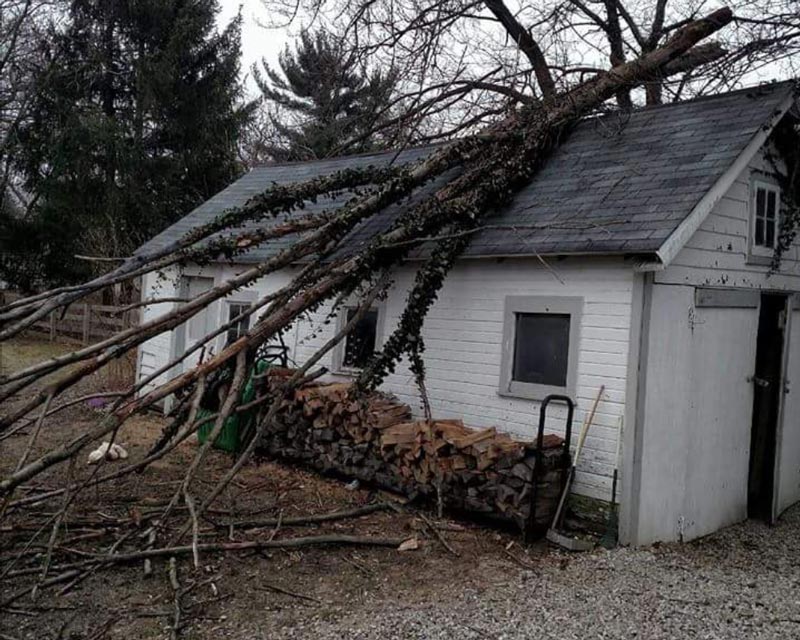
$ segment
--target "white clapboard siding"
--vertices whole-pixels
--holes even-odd
[[[427,391],[434,413],[440,417],[458,417],[473,427],[495,426],[520,438],[533,439],[537,429],[540,403],[498,395],[501,361],[505,297],[513,295],[550,296],[578,296],[584,299],[580,336],[576,400],[578,404],[573,426],[575,443],[580,426],[601,385],[607,386],[595,417],[575,485],[576,492],[609,501],[621,418],[624,410],[633,277],[631,267],[621,259],[575,258],[552,264],[555,274],[533,259],[485,260],[464,260],[449,273],[440,296],[431,309],[424,328]],[[294,360],[301,364],[334,334],[336,326],[327,305],[298,321],[284,337]],[[414,265],[400,268],[385,306],[382,340],[394,329],[404,308],[406,294],[414,279]],[[383,388],[407,402],[419,416],[421,405],[416,384],[405,363],[400,363],[396,372],[388,376]],[[147,342],[141,349],[140,378],[169,362],[172,347],[170,332]],[[231,293],[228,300],[251,299],[276,290],[288,282],[295,270],[289,270],[263,278],[247,291]],[[182,274],[213,277],[218,285],[245,268],[227,265],[212,265],[201,268],[186,267]],[[158,294],[154,293],[155,279],[146,276],[143,290],[147,297],[166,297],[175,295],[178,272],[172,271],[159,281]],[[554,405],[549,413],[547,432],[563,433],[566,410]],[[173,308],[172,304],[147,306],[144,313],[145,322]],[[219,323],[226,321],[226,306],[218,305]],[[330,368],[333,360],[330,354],[319,363]],[[340,375],[330,374],[330,379],[347,379]]]
[[[667,269],[655,275],[655,283],[754,288],[800,290],[800,239],[784,254],[780,272],[769,276],[769,267],[747,263],[747,252],[750,217],[749,204],[751,171],[773,171],[772,166],[760,151],[716,205],[697,231],[689,240]]]
[[[164,333],[150,339],[140,346],[139,369],[137,373],[137,380],[142,380],[169,363],[171,351],[171,333]],[[156,300],[164,298],[173,298],[177,296],[176,284],[177,272],[173,269],[167,269],[161,274],[150,273],[143,276],[142,287],[142,300]],[[172,310],[176,307],[176,303],[164,303],[145,306],[141,308],[141,323],[145,324]],[[149,384],[143,387],[141,393],[145,394],[161,383],[167,381],[167,375],[163,374],[155,379]]]
[[[534,438],[539,418],[539,402],[505,397],[497,394],[500,374],[505,297],[513,295],[552,296],[578,296],[584,298],[578,365],[577,396],[578,406],[573,427],[575,435],[601,384],[607,386],[586,445],[586,454],[576,479],[576,492],[609,500],[621,416],[624,410],[632,289],[632,270],[620,259],[575,259],[553,264],[557,277],[534,259],[462,261],[451,271],[425,322],[423,332],[425,342],[426,388],[434,413],[441,417],[459,417],[472,427],[495,426],[520,438]],[[296,358],[301,362],[333,335],[335,323],[324,324],[329,310],[325,307],[299,326]],[[405,267],[397,274],[396,283],[385,304],[384,337],[396,326],[405,304],[405,295],[413,280],[413,268]],[[405,363],[401,362],[395,373],[388,376],[383,388],[406,402],[420,416],[421,404],[416,384]],[[546,431],[562,434],[566,411],[553,405]]]

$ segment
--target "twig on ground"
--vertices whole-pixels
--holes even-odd
[[[272,541],[280,529],[282,521],[283,515],[283,510],[281,510],[278,517],[277,522],[268,539],[268,541]]]
[[[87,638],[87,640],[98,640],[106,636],[109,632],[114,624],[116,619],[114,616],[110,616],[106,621],[102,623],[98,629]]]
[[[417,514],[427,527],[435,536],[446,550],[453,555],[457,556],[461,556],[447,541],[444,536],[424,514],[420,512]]]
[[[169,579],[173,592],[173,618],[170,635],[173,640],[178,638],[182,624],[181,619],[181,599],[182,593],[180,584],[178,580],[177,567],[177,562],[174,556],[169,559],[169,566],[168,573]]]
[[[285,589],[276,585],[272,585],[267,583],[263,583],[262,587],[255,587],[259,590],[264,590],[264,589],[280,593],[304,600],[320,603],[323,602],[317,598]]]
[[[375,576],[375,571],[369,567],[354,559],[343,556],[343,560],[349,564],[350,564],[363,573],[369,576]]]
[[[64,495],[63,505],[56,518],[53,524],[42,569],[40,581],[45,581],[48,573],[57,537],[58,531],[66,515],[72,501],[72,492],[68,490]],[[72,484],[74,476],[74,470],[76,462],[76,456],[70,459],[68,474],[68,487]],[[33,594],[35,598],[36,591],[36,587],[34,588]]]
[[[392,508],[388,503],[381,502],[371,504],[361,507],[345,510],[335,511],[330,513],[297,517],[270,519],[241,521],[233,523],[238,527],[243,528],[250,528],[273,527],[280,525],[288,527],[291,526],[300,526],[344,519],[366,515],[377,511],[388,510]],[[229,523],[225,523],[216,526],[227,527]]]
[[[158,521],[154,521],[153,524],[147,533],[147,550],[152,549],[155,545],[157,533]],[[145,576],[151,575],[152,571],[152,562],[150,558],[146,558],[144,561],[143,571]]]
[[[189,492],[188,488],[184,488],[184,498],[192,520],[192,538],[193,560],[194,566],[197,570],[200,566],[198,547],[199,526],[195,508],[194,501]]]
[[[51,392],[48,396],[36,422],[34,430],[24,451],[17,464],[15,471],[19,471],[24,466],[34,447],[51,404],[55,394]]]
[[[511,560],[524,569],[538,573],[538,568],[531,564],[516,556],[508,549],[504,547],[503,550],[504,554],[508,556]]]

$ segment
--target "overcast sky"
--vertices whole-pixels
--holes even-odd
[[[236,14],[240,6],[242,7],[243,24],[242,29],[242,71],[248,74],[252,64],[264,57],[274,65],[277,61],[278,53],[282,50],[290,37],[287,29],[266,29],[258,24],[258,20],[265,22],[268,17],[267,11],[260,0],[220,0],[221,12],[219,18],[220,26],[226,25]],[[253,87],[252,82],[247,85]]]

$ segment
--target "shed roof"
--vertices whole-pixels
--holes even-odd
[[[788,100],[795,85],[791,81],[735,91],[729,93],[639,110],[627,115],[615,114],[586,120],[580,123],[526,188],[522,189],[510,204],[487,217],[487,228],[476,234],[464,255],[476,257],[570,254],[650,254],[656,252],[721,177]],[[396,152],[385,152],[315,161],[261,166],[253,169],[137,250],[139,256],[173,241],[226,210],[241,205],[273,183],[284,184],[321,176],[349,167],[413,162],[429,154],[434,146]],[[354,251],[372,235],[388,226],[406,203],[388,209],[356,229],[349,238],[347,248]],[[237,259],[243,262],[259,261],[271,256],[291,242],[290,237],[265,243]],[[323,211],[344,200],[321,199],[305,208],[306,212]]]

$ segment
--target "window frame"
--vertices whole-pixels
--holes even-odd
[[[766,266],[771,265],[775,249],[779,238],[782,221],[782,205],[780,185],[774,177],[759,172],[752,175],[750,182],[750,191],[748,195],[748,233],[747,244],[748,250],[747,263]],[[756,244],[757,198],[758,189],[764,189],[768,192],[774,192],[776,196],[776,208],[775,231],[773,246],[769,247]]]
[[[225,307],[226,313],[220,326],[227,324],[231,321],[231,311],[234,306],[250,308],[252,307],[253,301],[234,300],[225,300]],[[223,335],[227,345],[229,342],[229,333],[235,328],[239,329],[236,327],[229,327]],[[248,326],[245,332],[249,330],[250,326],[250,321],[253,314],[252,314],[246,318]],[[237,339],[242,336],[240,334]]]
[[[362,372],[361,368],[345,366],[343,363],[346,350],[346,342],[349,336],[347,336],[337,344],[333,351],[332,358],[332,372],[336,374],[354,376]],[[371,305],[368,310],[377,311],[376,327],[375,334],[375,345],[374,349],[376,353],[383,346],[383,330],[385,310],[385,304],[379,302]],[[347,323],[347,315],[348,311],[358,309],[360,303],[356,302],[348,303],[341,305],[337,312],[336,325],[336,332],[337,334],[344,329]]]
[[[230,307],[233,305],[241,305],[250,306],[258,300],[258,292],[254,291],[237,291],[233,296],[223,299],[220,316],[218,322],[217,328],[221,327],[229,322],[230,314]],[[216,338],[218,351],[220,351],[226,347],[228,335],[227,329]],[[251,325],[252,327],[252,319],[254,314],[250,314]]]
[[[577,384],[577,374],[580,345],[580,330],[584,301],[584,297],[558,296],[506,296],[504,308],[502,354],[498,394],[502,396],[532,400],[542,400],[550,394],[560,394],[574,397]],[[516,314],[539,314],[570,315],[566,384],[562,386],[516,381],[512,379],[515,350],[517,321]]]

